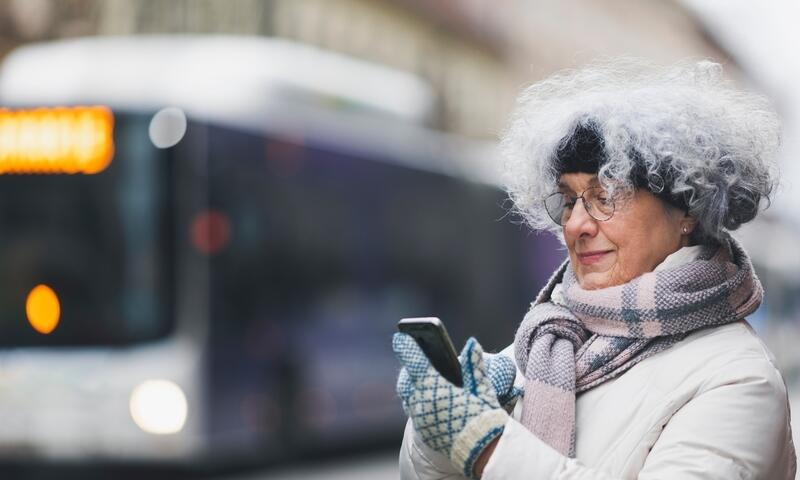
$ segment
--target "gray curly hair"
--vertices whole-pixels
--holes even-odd
[[[735,89],[722,75],[722,66],[709,61],[684,63],[663,67],[638,59],[617,59],[593,64],[581,69],[561,72],[531,86],[520,95],[511,123],[501,141],[501,148],[506,162],[504,182],[515,211],[534,229],[551,231],[560,236],[561,228],[549,219],[543,205],[544,197],[556,190],[559,177],[558,154],[581,127],[596,130],[602,141],[604,160],[597,172],[601,185],[613,196],[634,192],[636,172],[644,172],[645,187],[654,193],[683,198],[689,214],[698,221],[692,239],[695,243],[720,242],[732,231],[755,217],[763,200],[768,203],[777,181],[777,168],[774,162],[780,142],[780,124],[776,113],[764,96]]]

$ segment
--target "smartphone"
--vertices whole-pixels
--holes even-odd
[[[463,387],[461,367],[456,351],[443,323],[438,317],[420,317],[418,318],[405,318],[399,321],[398,330],[413,337],[436,370],[446,379],[458,387]]]

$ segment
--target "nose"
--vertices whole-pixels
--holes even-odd
[[[570,216],[564,226],[564,231],[567,236],[577,238],[584,236],[592,236],[596,235],[598,227],[598,221],[591,216],[586,209],[586,206],[582,198],[574,204]]]

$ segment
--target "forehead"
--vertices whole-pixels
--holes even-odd
[[[559,190],[566,190],[574,192],[580,192],[585,190],[588,188],[599,186],[599,181],[597,175],[588,173],[577,172],[575,173],[570,173],[562,174],[559,179],[558,186]]]

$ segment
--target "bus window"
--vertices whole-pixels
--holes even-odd
[[[95,174],[30,173],[0,175],[0,340],[0,346],[112,345],[129,343],[161,337],[172,330],[170,291],[170,228],[170,199],[167,193],[170,164],[148,139],[148,116],[121,116],[116,118],[114,137],[116,149],[113,160],[105,169]],[[45,285],[58,302],[57,323],[49,333],[36,328],[37,296],[31,294],[38,285]]]
[[[541,246],[550,237],[533,237],[504,218],[503,194],[495,188],[387,162],[220,128],[208,131],[209,209],[225,227],[224,239],[210,256],[210,403],[213,435],[230,440],[231,431],[246,437],[251,446],[262,442],[291,447],[294,438],[305,447],[316,441],[320,447],[375,439],[375,431],[395,437],[404,419],[393,390],[397,366],[389,341],[401,317],[438,315],[445,320],[456,342],[462,345],[468,335],[476,335],[489,350],[502,349],[549,271],[539,260],[552,261],[553,245]]]

